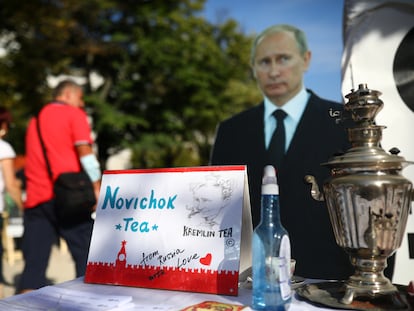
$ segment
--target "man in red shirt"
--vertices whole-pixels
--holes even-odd
[[[52,245],[57,242],[59,237],[64,238],[75,262],[76,276],[82,276],[85,272],[90,240],[93,224],[92,218],[75,224],[67,224],[59,222],[56,217],[53,196],[53,184],[49,175],[37,129],[38,121],[54,181],[62,172],[78,172],[82,169],[87,173],[93,183],[96,197],[99,193],[101,174],[100,166],[93,152],[91,132],[86,113],[84,111],[83,90],[79,85],[70,80],[64,80],[54,89],[53,101],[44,106],[36,118],[31,118],[26,135],[26,162],[25,169],[27,198],[25,202],[24,223],[24,232],[22,248],[25,261],[25,266],[20,281],[19,292],[40,288],[47,285],[46,273]]]

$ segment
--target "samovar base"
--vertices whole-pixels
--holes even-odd
[[[352,261],[356,268],[355,272],[345,283],[345,295],[340,301],[345,304],[351,304],[355,297],[368,297],[375,298],[379,296],[392,294],[398,292],[398,289],[391,282],[388,278],[384,276],[383,272],[387,265],[386,261],[387,257],[383,257],[375,259],[363,259],[354,257]]]
[[[370,297],[375,298],[381,295],[387,295],[392,294],[398,292],[398,290],[388,279],[384,277],[384,280],[379,281],[371,282],[365,280],[361,280],[357,281],[351,277],[345,284],[345,293],[342,299],[341,298],[341,303],[346,304],[351,304],[356,297]]]

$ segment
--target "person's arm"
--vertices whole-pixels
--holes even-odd
[[[12,157],[7,159],[5,159],[1,160],[1,164],[5,185],[5,189],[8,193],[14,202],[15,202],[19,209],[22,209],[23,205],[22,198],[22,193],[19,181],[16,177],[14,169],[14,165]]]
[[[99,163],[95,155],[91,146],[86,144],[75,146],[83,169],[88,175],[92,181],[96,198],[98,200],[99,193],[101,184],[101,171]]]

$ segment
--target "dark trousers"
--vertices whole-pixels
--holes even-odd
[[[54,201],[49,201],[36,206],[35,208],[25,209],[24,214],[24,233],[23,237],[22,248],[25,265],[23,272],[21,276],[18,291],[29,289],[36,289],[47,285],[46,272],[53,244],[58,242],[60,236],[66,241],[69,250],[75,263],[76,273],[76,278],[85,274],[90,240],[93,227],[93,219],[77,224],[66,226],[60,223],[56,220]]]
[[[3,250],[3,245],[2,240],[3,242],[3,237],[2,235],[3,231],[4,221],[2,213],[0,213],[0,283],[5,283],[5,281],[3,273],[3,259],[2,261],[3,256],[4,248]]]

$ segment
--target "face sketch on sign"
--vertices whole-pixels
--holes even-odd
[[[220,217],[224,208],[230,203],[233,190],[229,179],[223,179],[220,175],[212,173],[211,175],[206,176],[204,181],[190,184],[190,189],[193,199],[191,205],[186,207],[190,212],[188,215],[189,219],[195,218],[200,221],[200,225],[212,228],[213,227],[220,224]]]

